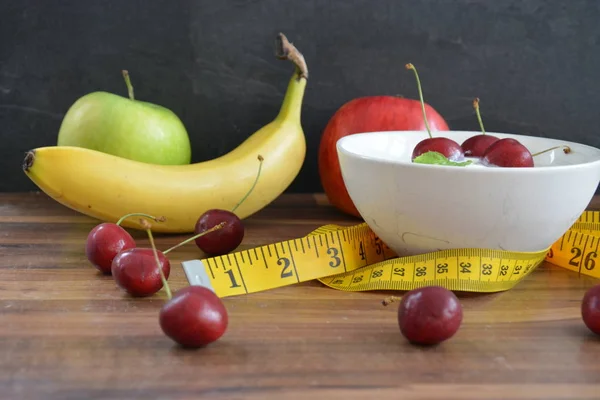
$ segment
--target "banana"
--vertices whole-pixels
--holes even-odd
[[[297,176],[304,163],[306,152],[306,142],[301,123],[301,109],[309,72],[302,55],[281,32],[277,38],[278,58],[292,61],[296,68],[290,80],[280,109],[274,120],[255,132],[230,152],[214,159],[186,165],[159,165],[140,162],[89,149],[70,146],[52,146],[35,148],[26,153],[23,163],[24,173],[45,193],[59,203],[81,213],[104,221],[115,222],[123,215],[138,212],[165,217],[165,221],[151,224],[153,231],[168,233],[189,233],[194,231],[195,223],[201,214],[212,208],[231,210],[247,195],[235,212],[241,220],[259,211],[283,193]],[[135,217],[122,221],[122,226],[134,229],[144,229]],[[257,179],[259,165],[261,174]],[[259,156],[263,158],[260,166]],[[254,183],[254,188],[248,193]]]

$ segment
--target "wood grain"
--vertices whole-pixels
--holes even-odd
[[[600,399],[600,339],[589,332],[580,319],[579,305],[585,290],[599,281],[545,263],[521,283],[503,294],[460,294],[465,312],[463,326],[453,339],[433,349],[410,346],[399,334],[395,306],[383,307],[380,302],[385,293],[346,293],[327,288],[315,281],[244,296],[223,299],[230,313],[230,326],[221,340],[206,348],[194,351],[182,350],[161,333],[156,315],[165,298],[163,291],[147,299],[131,299],[118,290],[110,277],[99,276],[85,258],[83,247],[87,232],[98,222],[63,207],[39,193],[0,195],[0,395],[2,399],[262,399]],[[341,214],[329,206],[322,195],[287,195],[246,221],[244,248],[302,236],[324,223],[353,224],[359,221]],[[188,285],[179,263],[203,255],[192,243],[170,254],[173,270],[170,280],[173,290]],[[186,236],[158,235],[158,248],[166,249]],[[143,233],[133,232],[140,245],[149,245]],[[594,198],[592,209],[600,203]]]

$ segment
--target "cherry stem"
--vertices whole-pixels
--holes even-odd
[[[151,229],[151,225],[145,219],[140,219],[140,222],[145,229],[148,235],[155,259],[161,278],[163,285],[167,294],[168,299],[172,299],[172,294],[168,283],[166,278],[165,278],[163,270],[161,266],[156,247],[154,241]]]
[[[406,69],[413,70],[416,79],[421,105],[424,121],[430,138],[432,138],[431,132],[430,129],[426,115],[423,96],[419,76],[417,71],[413,64],[409,63],[405,65]]]
[[[473,101],[473,106],[475,110],[478,120],[480,127],[483,133],[483,135],[485,135],[485,131],[484,127],[480,113],[479,108],[479,98],[475,98]]]
[[[237,208],[243,203],[254,189],[258,181],[261,171],[262,167],[262,163],[264,159],[261,155],[258,155],[259,165],[258,171],[254,182],[250,189],[246,194],[234,207],[231,211],[233,214]]]
[[[122,74],[124,78],[128,91],[128,95],[130,100],[135,100],[134,95],[134,90],[127,70],[122,70]]]
[[[387,297],[382,300],[382,304],[385,306],[387,306],[396,301],[401,299],[401,297],[391,296],[389,297]]]
[[[204,235],[222,228],[222,227],[226,225],[226,222],[222,222],[205,231],[199,233],[183,241],[168,249],[163,252],[163,254],[166,254],[175,249],[194,240],[199,237],[204,236]]]
[[[163,216],[156,217],[145,213],[131,213],[123,216],[117,221],[116,225],[120,225],[125,219],[134,216],[143,216],[153,220],[157,222],[163,222],[167,219]]]
[[[571,150],[569,146],[565,145],[560,145],[562,146],[556,146],[539,152],[532,154],[532,157],[534,157],[549,151],[563,147],[563,152],[566,154],[570,153]]]

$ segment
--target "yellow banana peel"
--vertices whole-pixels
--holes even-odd
[[[114,223],[123,215],[138,212],[165,217],[166,221],[153,223],[152,231],[170,233],[189,233],[194,231],[195,224],[200,215],[210,209],[217,208],[231,210],[241,201],[256,181],[256,185],[235,211],[239,218],[243,219],[261,210],[285,191],[297,176],[305,162],[306,142],[301,123],[301,108],[308,77],[307,68],[302,55],[282,34],[278,35],[279,58],[290,60],[297,66],[288,86],[280,111],[274,120],[254,133],[229,153],[214,159],[187,165],[159,165],[140,162],[85,148],[65,146],[40,147],[27,152],[23,164],[24,173],[46,194],[65,206],[89,216]],[[123,220],[122,226],[137,229],[144,229],[135,218]],[[259,155],[263,159],[259,178],[256,180],[259,164]]]

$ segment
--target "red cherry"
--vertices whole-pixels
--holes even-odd
[[[86,255],[88,259],[98,270],[107,275],[111,273],[111,267],[113,260],[118,253],[124,250],[137,247],[135,241],[129,233],[119,225],[112,223],[101,223],[92,229],[87,237],[85,249]]]
[[[244,235],[244,227],[242,222],[236,214],[227,210],[217,209],[211,209],[202,214],[195,225],[195,233],[199,234],[221,223],[225,223],[222,228],[198,237],[194,241],[198,247],[207,254],[214,256],[226,254],[232,251],[239,246],[243,239]]]
[[[533,167],[534,164],[532,155],[527,148],[518,141],[511,138],[505,138],[497,141],[488,147],[481,160],[482,164],[489,166],[508,167]]]
[[[470,157],[482,157],[489,146],[499,140],[497,137],[486,134],[478,134],[467,139],[463,142],[461,146],[464,152],[464,155]]]
[[[199,237],[194,239],[196,245],[208,255],[216,256],[226,254],[237,248],[242,242],[244,235],[244,226],[241,220],[235,213],[237,209],[247,198],[255,188],[261,173],[262,166],[264,159],[260,154],[258,156],[259,165],[255,181],[242,199],[235,205],[231,211],[220,209],[212,209],[208,210],[201,215],[197,221],[195,227],[195,235]],[[215,227],[220,224],[224,225],[220,229],[202,234],[208,230]]]
[[[197,347],[206,345],[219,339],[224,333],[228,324],[228,314],[220,298],[208,288],[200,286],[189,286],[182,289],[172,295],[167,278],[170,270],[167,258],[156,249],[150,224],[144,220],[140,220],[146,230],[152,248],[139,253],[143,256],[131,257],[140,260],[146,260],[146,254],[152,254],[154,268],[151,275],[152,290],[159,285],[154,285],[155,276],[158,276],[165,288],[166,293],[169,300],[162,306],[159,315],[159,324],[164,334],[181,345],[187,347]],[[139,268],[141,263],[131,263]],[[122,269],[127,271],[126,264]],[[219,224],[219,230],[224,225]],[[143,276],[139,273],[137,277]],[[205,232],[201,234],[209,234]]]
[[[198,347],[205,346],[219,339],[227,329],[228,323],[228,313],[220,298],[208,288],[201,286],[188,286],[174,293],[173,297],[164,304],[159,313],[159,324],[165,335],[184,347]]]
[[[112,265],[112,274],[118,286],[123,289],[131,295],[137,297],[149,296],[159,291],[163,286],[160,270],[157,265],[153,250],[152,248],[132,248],[120,252],[114,259]],[[157,254],[166,280],[170,273],[170,263],[167,257],[161,252],[157,250]]]
[[[412,343],[424,345],[434,345],[451,338],[458,330],[462,322],[463,313],[461,304],[453,292],[440,286],[430,286],[411,290],[402,297],[398,310],[397,318],[400,330],[404,337]]]
[[[411,160],[413,160],[420,155],[430,151],[438,152],[442,154],[451,161],[456,161],[464,158],[463,148],[458,143],[451,139],[444,137],[436,137],[434,138],[427,138],[418,143],[413,150]]]
[[[600,285],[595,285],[588,290],[585,294],[582,300],[581,306],[581,310],[582,318],[586,326],[595,334],[600,335]]]
[[[416,145],[411,156],[411,160],[413,160],[420,155],[432,151],[440,153],[450,160],[455,161],[464,158],[464,152],[460,145],[453,140],[445,137],[432,137],[425,109],[425,103],[423,97],[419,76],[415,67],[410,63],[406,64],[406,69],[413,71],[417,84],[423,118],[429,138],[423,140]]]
[[[93,228],[87,236],[85,252],[88,259],[96,268],[105,274],[110,274],[114,257],[120,252],[124,250],[136,247],[136,244],[133,238],[126,230],[121,227],[121,223],[126,219],[133,216],[141,216],[152,219],[159,222],[163,222],[166,218],[152,216],[145,213],[132,213],[122,216],[116,223],[102,223]]]
[[[187,239],[164,251],[164,255],[189,242],[194,241],[198,248],[199,248],[208,255],[215,256],[226,254],[232,251],[239,246],[243,239],[244,235],[244,227],[240,218],[235,214],[235,210],[241,205],[254,189],[256,185],[261,172],[262,164],[264,160],[262,156],[258,155],[259,166],[256,178],[253,184],[245,195],[235,206],[231,211],[220,209],[211,209],[204,212],[197,220],[194,230],[195,234]]]

